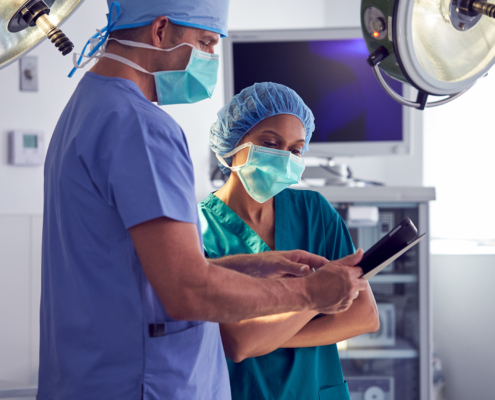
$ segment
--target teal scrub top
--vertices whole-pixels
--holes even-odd
[[[233,400],[271,399],[282,400],[290,399],[307,400],[350,400],[348,389],[344,380],[336,344],[324,346],[303,348],[280,348],[269,354],[235,363],[227,359]],[[350,235],[341,217],[322,195],[313,191],[287,189],[275,196],[275,249],[279,251],[299,249],[323,256],[331,260],[338,259],[351,254],[355,251]],[[271,250],[268,246],[245,222],[213,193],[198,206],[206,256],[213,259],[229,255],[244,253],[258,253]]]

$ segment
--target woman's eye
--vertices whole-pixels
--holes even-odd
[[[293,149],[295,150],[291,150],[291,153],[295,155],[299,156],[301,155],[301,151],[299,150]]]
[[[277,145],[276,143],[272,142],[263,141],[263,145],[266,147],[276,147]]]

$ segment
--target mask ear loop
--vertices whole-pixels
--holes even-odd
[[[246,148],[254,146],[252,142],[248,142],[244,144],[237,147],[233,150],[230,152],[226,153],[223,157],[217,154],[215,154],[217,158],[221,163],[223,165],[228,168],[232,171],[236,171],[243,167],[243,166],[247,164],[248,160],[247,162],[239,166],[232,167],[227,164],[224,158],[228,158],[234,155],[240,151]],[[249,157],[248,155],[248,159],[249,161]]]

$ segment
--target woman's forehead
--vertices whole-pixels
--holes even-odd
[[[305,127],[299,118],[293,115],[289,114],[280,114],[265,119],[256,125],[251,131],[259,133],[268,131],[270,131],[266,133],[275,133],[287,139],[297,137],[304,139],[306,135]]]

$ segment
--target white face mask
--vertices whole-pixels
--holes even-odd
[[[291,185],[299,182],[305,167],[304,160],[288,151],[279,150],[255,145],[251,143],[245,143],[223,156],[227,159],[246,147],[250,148],[247,160],[245,164],[239,166],[231,167],[226,163],[223,157],[216,155],[220,162],[225,166],[233,171],[236,171],[245,189],[250,196],[259,203],[263,203],[276,195]]]

